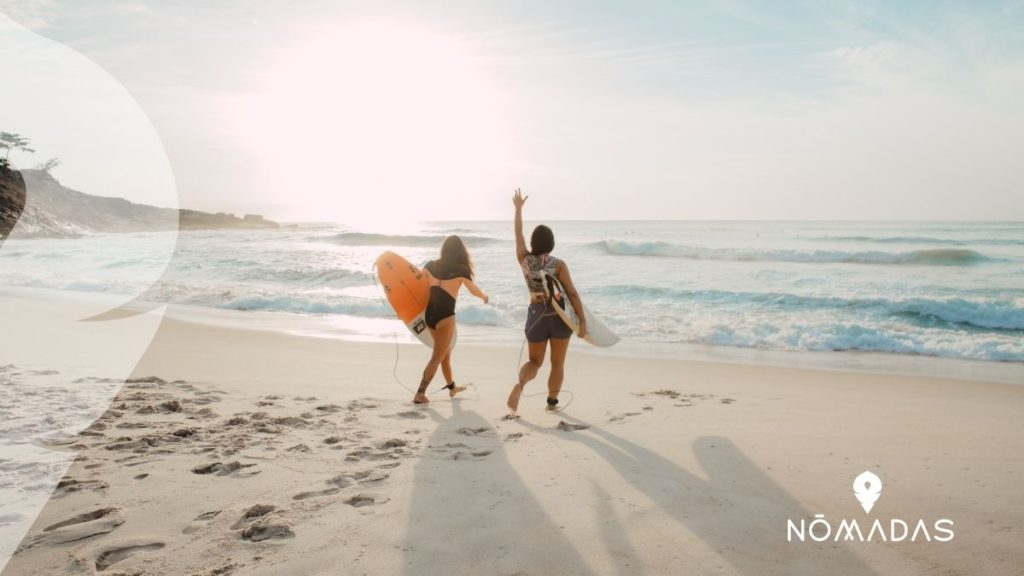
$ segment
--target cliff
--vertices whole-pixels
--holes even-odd
[[[0,165],[0,240],[6,238],[21,214],[25,203],[25,184],[21,174]]]
[[[243,218],[223,213],[214,214],[194,210],[163,208],[134,203],[124,199],[90,195],[65,187],[51,175],[39,170],[23,170],[20,175],[7,169],[0,178],[0,236],[6,236],[20,212],[20,233],[27,237],[71,237],[92,233],[131,232],[182,229],[277,228],[278,224],[256,215],[247,215]],[[29,203],[25,202],[25,188],[32,195]],[[19,198],[23,210],[18,209]]]

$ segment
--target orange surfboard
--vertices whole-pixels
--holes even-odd
[[[398,317],[415,337],[429,347],[433,348],[433,338],[426,325],[424,317],[429,297],[430,285],[426,274],[401,256],[388,250],[380,255],[375,262],[376,273],[389,303]],[[455,344],[455,338],[453,334],[452,348]]]

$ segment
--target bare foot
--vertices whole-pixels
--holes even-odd
[[[449,388],[449,395],[450,397],[454,397],[459,393],[466,390],[466,386],[454,386],[451,388]]]
[[[422,404],[429,403],[429,400],[425,393],[418,393],[414,398],[413,402],[416,404]]]
[[[511,412],[514,413],[517,411],[519,402],[523,389],[523,385],[518,383],[514,385],[514,386],[509,396],[507,401],[507,405]]]

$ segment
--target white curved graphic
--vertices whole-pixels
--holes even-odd
[[[27,214],[45,214],[48,207],[39,205],[38,179],[27,178],[25,212],[0,246],[0,567],[1,571],[75,457],[73,444],[82,440],[77,435],[103,414],[149,344],[163,317],[163,307],[103,315],[138,297],[162,276],[173,255],[177,237],[176,218],[168,231],[147,235],[117,234],[65,239],[37,239]],[[121,84],[90,60],[66,46],[39,36],[0,14],[0,59],[4,64],[4,86],[0,93],[0,129],[31,137],[38,154],[10,160],[20,171],[50,156],[59,156],[68,172],[103,189],[81,189],[88,194],[125,198],[133,202],[178,209],[178,198],[171,167],[157,133],[138,104]],[[39,284],[72,290],[118,273],[118,289],[101,294],[41,290]],[[78,251],[76,242],[107,243],[107,250]]]

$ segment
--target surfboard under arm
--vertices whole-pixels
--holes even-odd
[[[572,306],[569,302],[562,284],[554,276],[545,273],[543,284],[548,297],[553,303],[553,307],[562,320],[572,329],[575,334],[579,335],[579,320]],[[582,338],[593,346],[604,347],[610,347],[621,339],[595,314],[584,304],[583,310],[587,320],[587,335]]]

